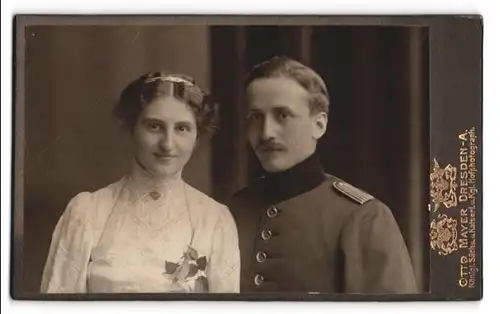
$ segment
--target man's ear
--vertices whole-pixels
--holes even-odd
[[[328,121],[328,114],[325,112],[320,112],[314,115],[314,124],[313,137],[317,140],[318,140],[326,133]]]

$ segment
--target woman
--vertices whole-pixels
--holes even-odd
[[[135,156],[130,173],[118,181],[95,192],[82,192],[71,200],[55,228],[41,283],[41,291],[47,293],[96,293],[239,292],[240,269],[238,239],[235,223],[227,207],[217,202],[184,182],[182,178],[182,171],[200,137],[213,132],[217,109],[210,96],[197,87],[192,79],[184,75],[169,75],[165,73],[148,73],[129,84],[124,90],[114,112],[131,136],[135,145]]]

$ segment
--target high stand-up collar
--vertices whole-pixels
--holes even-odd
[[[313,154],[301,162],[284,171],[275,173],[266,172],[261,185],[263,190],[264,195],[269,202],[273,203],[277,203],[293,197],[311,190],[323,183],[326,177],[318,155],[315,151]]]

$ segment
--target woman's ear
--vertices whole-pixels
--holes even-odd
[[[328,116],[326,112],[320,112],[315,115],[314,120],[314,124],[313,137],[317,140],[318,140],[326,133],[328,121]]]

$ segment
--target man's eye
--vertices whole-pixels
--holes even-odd
[[[261,115],[256,113],[252,113],[248,115],[247,118],[248,121],[255,121],[261,118]]]

